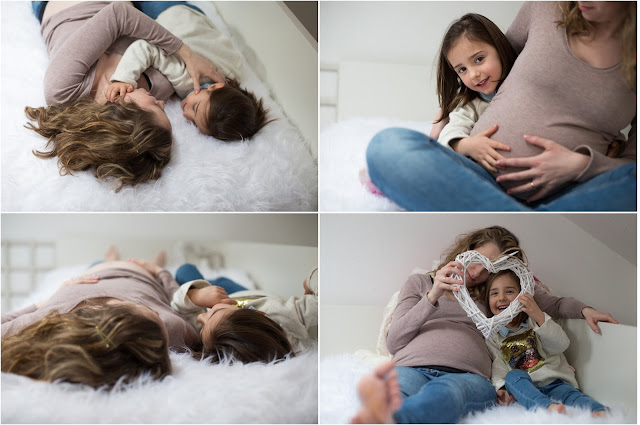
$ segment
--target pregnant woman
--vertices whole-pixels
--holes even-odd
[[[511,44],[519,55],[511,71],[474,127],[471,136],[487,131],[497,123],[498,128],[491,138],[510,147],[510,151],[500,151],[505,158],[493,164],[499,171],[489,170],[421,133],[405,129],[387,129],[375,136],[368,147],[367,160],[371,180],[386,196],[408,210],[499,210],[520,211],[543,210],[613,210],[636,210],[636,2],[527,2],[522,7],[506,34]],[[620,131],[630,125],[630,130],[621,154],[616,158],[606,157],[608,146],[620,137]]]
[[[130,2],[34,2],[34,11],[42,23],[41,30],[50,58],[44,81],[46,107],[33,108],[28,107],[24,110],[31,121],[27,126],[48,139],[47,151],[34,151],[35,155],[42,158],[57,157],[61,175],[93,168],[98,179],[114,179],[116,190],[159,178],[163,167],[169,162],[172,142],[170,121],[164,111],[164,102],[170,98],[174,91],[168,80],[155,69],[149,68],[140,77],[137,90],[126,95],[121,103],[108,103],[104,91],[126,48],[136,39],[143,39],[161,48],[165,54],[175,53],[184,63],[196,86],[201,77],[207,77],[215,81],[225,81],[224,77],[210,61],[192,52],[190,48],[152,19],[132,6]]]

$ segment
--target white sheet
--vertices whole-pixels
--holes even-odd
[[[386,128],[393,127],[402,127],[416,130],[428,134],[431,128],[431,123],[427,122],[406,121],[388,118],[352,118],[335,123],[324,130],[320,135],[319,174],[319,211],[403,211],[403,209],[388,199],[368,192],[359,181],[358,172],[366,166],[366,147],[375,134]]]
[[[346,354],[328,356],[322,359],[320,365],[320,382],[319,386],[320,408],[319,419],[321,423],[348,423],[358,410],[359,404],[356,387],[362,376],[372,370],[376,361],[381,361],[372,353],[363,358],[364,352],[360,355]],[[497,406],[477,414],[469,415],[462,419],[461,423],[484,423],[488,424],[503,423],[507,424],[520,423],[636,423],[636,417],[626,414],[621,407],[611,406],[612,410],[608,417],[595,419],[590,417],[590,412],[568,406],[566,415],[552,414],[545,411],[528,411],[520,405],[512,405],[505,407]]]
[[[56,159],[44,160],[36,158],[30,151],[44,148],[46,140],[23,126],[27,121],[24,106],[45,106],[42,82],[48,61],[45,45],[40,36],[39,25],[31,10],[30,2],[2,2],[1,32],[2,36],[2,161],[2,211],[265,211],[269,210],[308,211],[317,209],[317,166],[306,143],[296,128],[289,122],[281,108],[269,95],[269,91],[245,61],[245,86],[263,98],[266,106],[277,120],[267,126],[248,142],[226,144],[203,135],[182,117],[177,97],[166,104],[166,111],[174,128],[174,144],[171,160],[159,180],[123,190],[116,194],[109,183],[98,181],[89,171],[70,176],[59,176]],[[217,27],[228,35],[228,30],[212,5],[204,2],[201,6]]]

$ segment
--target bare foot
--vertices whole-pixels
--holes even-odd
[[[120,255],[116,247],[112,245],[110,245],[105,255],[105,260],[108,261],[115,261],[120,260]]]
[[[401,401],[399,385],[397,379],[397,374],[394,369],[395,364],[392,360],[384,363],[374,370],[374,372],[363,377],[358,385],[358,392],[362,405],[356,416],[352,418],[351,423],[357,424],[364,423],[392,423],[392,414],[401,406]]]
[[[163,268],[166,266],[166,260],[167,262],[166,256],[166,252],[163,250],[158,252],[152,261],[152,263],[153,263]]]
[[[605,410],[602,410],[594,412],[591,413],[591,417],[603,417],[607,416],[607,411]]]
[[[551,403],[547,408],[547,409],[550,413],[554,413],[554,412],[562,414],[566,413],[566,409],[564,405],[563,404]]]

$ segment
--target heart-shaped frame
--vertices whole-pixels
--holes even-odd
[[[504,256],[494,262],[490,261],[488,258],[476,251],[467,251],[456,256],[456,261],[460,262],[463,266],[463,273],[464,279],[457,275],[452,275],[455,278],[462,281],[459,291],[454,291],[454,294],[460,305],[482,333],[486,339],[510,322],[522,310],[522,305],[519,301],[520,296],[524,293],[529,294],[533,296],[535,283],[531,271],[518,258],[511,256]],[[503,270],[513,270],[520,280],[521,291],[516,298],[510,304],[508,308],[499,314],[489,318],[479,311],[478,307],[472,299],[466,287],[466,273],[467,267],[472,264],[481,264],[491,273],[496,273]]]

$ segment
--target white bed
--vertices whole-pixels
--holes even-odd
[[[115,193],[110,184],[96,180],[90,172],[80,172],[73,176],[59,176],[56,160],[40,160],[30,152],[34,149],[43,149],[46,140],[23,127],[27,120],[23,111],[25,106],[41,106],[45,105],[42,83],[48,60],[44,43],[40,37],[39,24],[33,15],[29,2],[2,2],[2,163],[2,211],[286,211],[312,211],[317,209],[317,165],[308,142],[290,122],[281,107],[270,95],[269,89],[245,61],[245,76],[243,84],[262,98],[276,121],[268,125],[250,141],[227,144],[203,135],[183,118],[176,98],[167,103],[166,110],[174,128],[174,144],[171,161],[160,179]],[[229,34],[228,29],[212,3],[204,1],[200,6],[222,31]],[[231,35],[234,45],[241,51],[239,41]]]
[[[293,358],[274,365],[250,364],[246,365],[210,364],[197,361],[187,355],[170,353],[174,374],[159,383],[141,378],[126,387],[107,392],[61,383],[52,384],[33,381],[13,374],[2,373],[1,388],[2,407],[1,418],[2,423],[317,423],[318,405],[317,389],[318,369],[317,350],[310,350]],[[67,278],[83,273],[87,265],[57,267],[44,275],[31,294],[18,304],[16,309],[47,297]],[[208,270],[204,267],[201,271],[208,277],[227,276],[248,287],[256,287],[251,278],[241,270]],[[176,267],[168,267],[171,272]]]

